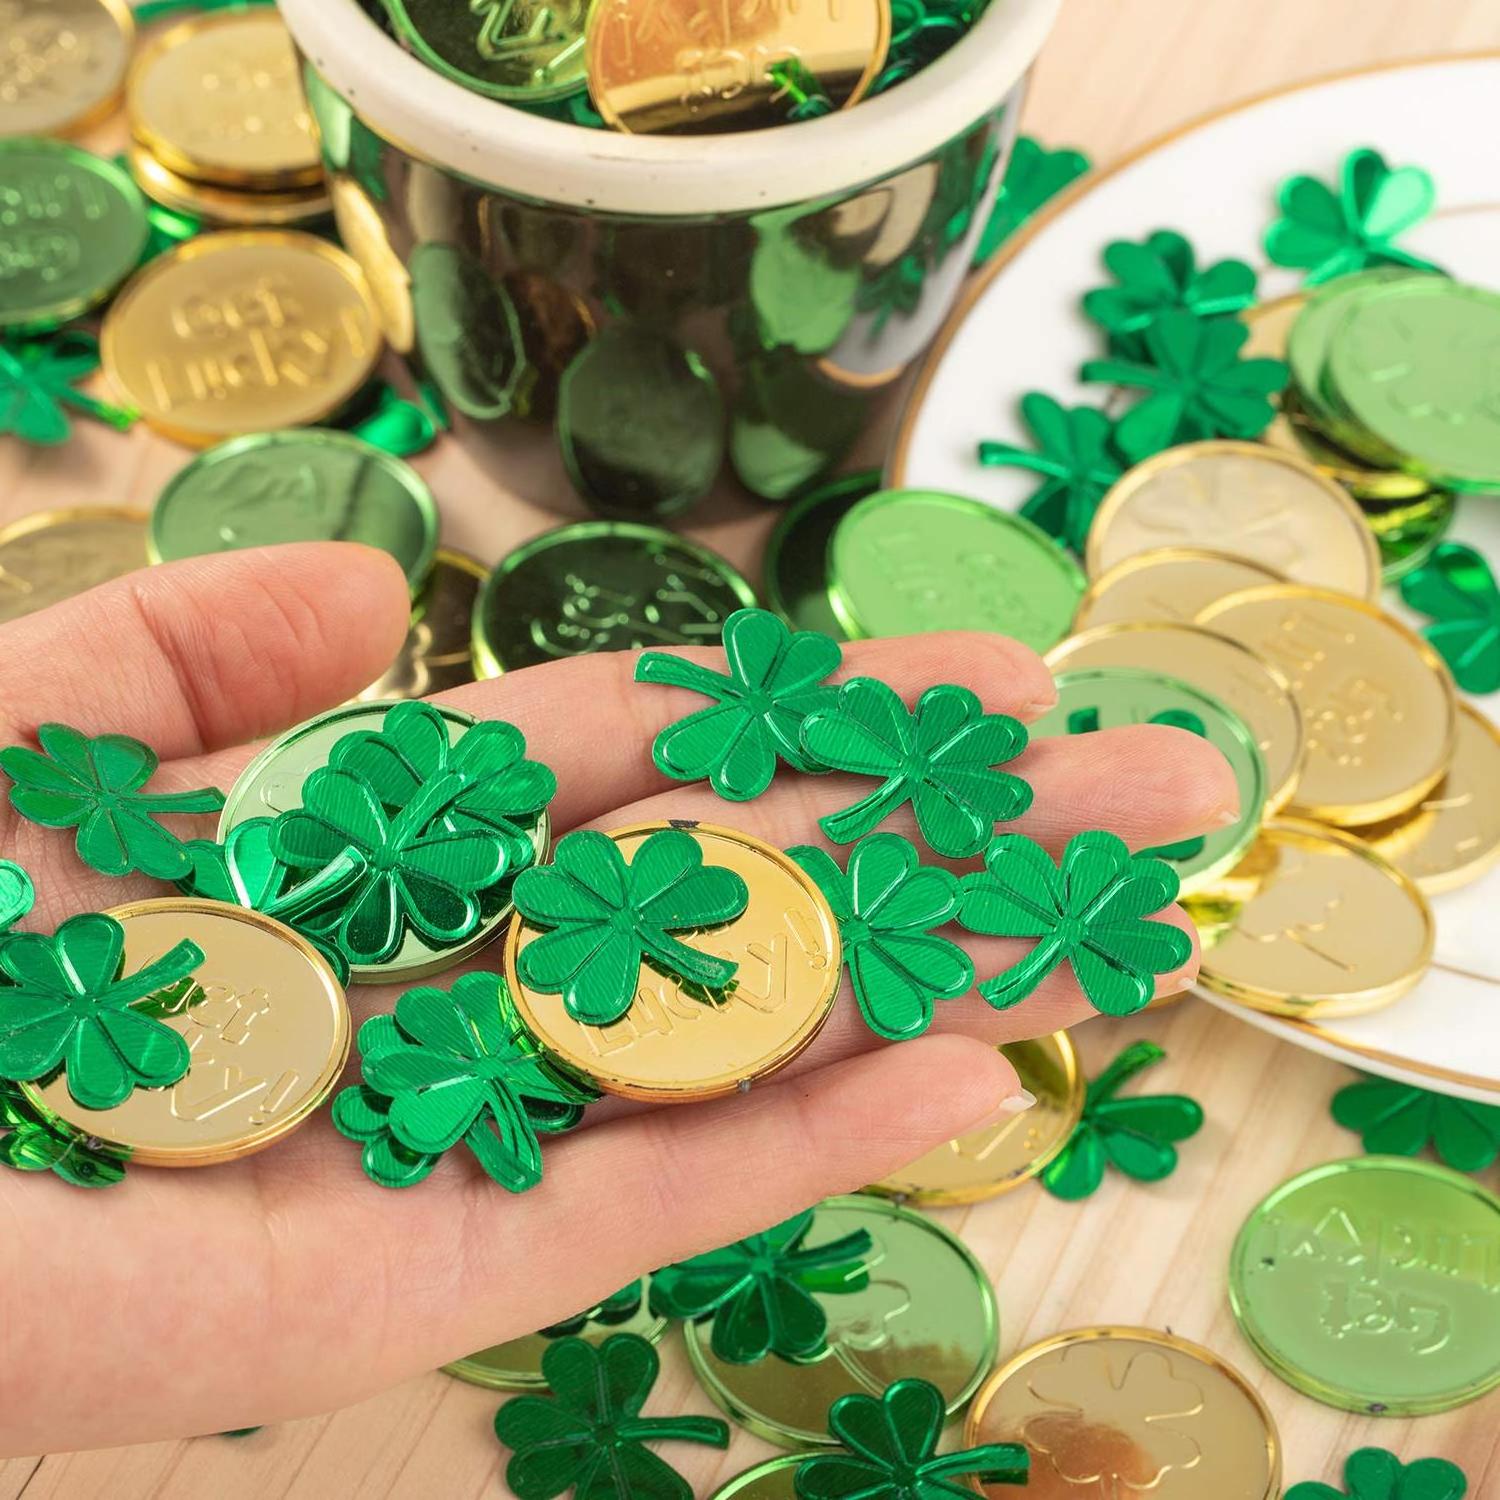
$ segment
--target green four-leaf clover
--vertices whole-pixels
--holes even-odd
[[[1463,1172],[1482,1172],[1500,1158],[1500,1106],[1487,1105],[1431,1092],[1383,1078],[1369,1078],[1346,1086],[1334,1096],[1331,1107],[1334,1119],[1342,1126],[1360,1133],[1364,1149],[1369,1153],[1416,1156],[1430,1145],[1446,1164]]]
[[[821,819],[820,826],[833,843],[851,843],[870,832],[905,803],[911,802],[922,837],[938,854],[958,858],[978,853],[991,837],[996,823],[1017,818],[1031,805],[1032,788],[1019,778],[995,769],[1019,755],[1029,743],[1023,725],[1007,716],[986,714],[977,696],[965,688],[947,684],[927,689],[912,712],[893,689],[873,678],[857,678],[842,686],[835,707],[809,715],[802,728],[804,750],[828,768],[879,778],[882,784],[855,805]]]
[[[27,1172],[50,1172],[70,1185],[89,1188],[108,1187],[125,1180],[125,1163],[117,1156],[99,1148],[87,1139],[49,1121],[34,1108],[25,1092],[14,1084],[0,1080],[0,1165]]]
[[[1486,694],[1500,689],[1500,592],[1488,559],[1471,547],[1458,543],[1441,543],[1429,559],[1401,580],[1401,592],[1405,604],[1433,620],[1422,632],[1448,665],[1458,686],[1468,693]]]
[[[964,876],[961,922],[972,931],[995,936],[1037,939],[1030,954],[1007,972],[979,984],[980,994],[996,1009],[1007,1009],[1023,1001],[1062,963],[1069,962],[1081,990],[1098,1011],[1121,1017],[1143,1009],[1153,997],[1155,977],[1181,968],[1193,953],[1187,932],[1168,923],[1144,920],[1170,905],[1178,894],[1179,878],[1167,863],[1146,855],[1131,855],[1123,840],[1102,830],[1077,835],[1068,845],[1059,868],[1041,846],[1019,834],[997,835],[985,853],[986,870]]]
[[[837,918],[853,993],[869,1028],[893,1042],[921,1036],[931,1024],[935,1001],[953,999],[967,992],[974,983],[974,963],[960,946],[932,931],[955,919],[963,902],[958,878],[945,869],[922,866],[915,846],[897,834],[876,832],[852,848],[845,873],[825,851],[809,845],[792,848],[787,853],[816,882]]]
[[[1458,1467],[1443,1458],[1423,1458],[1405,1466],[1389,1451],[1366,1447],[1351,1454],[1345,1463],[1344,1480],[1347,1489],[1342,1491],[1321,1482],[1309,1481],[1294,1485],[1286,1493],[1285,1500],[1462,1500],[1467,1491],[1467,1479]]]
[[[1158,229],[1141,242],[1113,241],[1103,251],[1103,261],[1116,284],[1088,292],[1083,299],[1084,313],[1111,336],[1112,348],[1118,340],[1133,351],[1134,341],[1165,314],[1182,309],[1201,319],[1231,315],[1255,303],[1257,275],[1247,263],[1229,258],[1199,269],[1192,244],[1178,232]]]

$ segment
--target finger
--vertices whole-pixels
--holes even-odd
[[[30,739],[39,723],[61,720],[91,734],[122,733],[147,741],[165,761],[243,743],[296,723],[357,693],[388,667],[406,636],[410,598],[398,565],[387,554],[361,545],[318,542],[194,558],[137,572],[4,627],[0,635],[0,713],[9,740]]]

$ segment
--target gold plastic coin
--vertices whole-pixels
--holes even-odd
[[[394,663],[376,683],[358,695],[358,701],[373,702],[402,698],[424,698],[474,681],[471,632],[474,604],[488,571],[478,560],[455,550],[439,549],[417,605],[409,635]]]
[[[1162,546],[1190,546],[1209,538],[1217,550],[1251,560],[1291,580],[1373,598],[1380,591],[1381,571],[1377,547],[1358,507],[1344,490],[1306,461],[1258,443],[1214,440],[1182,445],[1153,456],[1128,471],[1107,494],[1094,519],[1086,550],[1089,577],[1098,577],[1127,558]]]
[[[108,1111],[85,1110],[71,1098],[64,1077],[43,1086],[23,1085],[34,1103],[47,1115],[144,1165],[171,1167],[208,1166],[242,1158],[270,1146],[304,1122],[327,1098],[347,1060],[351,1020],[343,991],[326,961],[308,942],[279,923],[254,911],[213,902],[181,898],[136,902],[108,912],[124,927],[126,968],[137,969],[188,938],[206,955],[189,989],[156,1012],[186,1039],[192,1056],[188,1074],[171,1089],[137,1090],[122,1104]]]
[[[168,169],[140,145],[130,147],[126,158],[132,177],[151,200],[175,212],[190,215],[217,227],[282,227],[308,224],[328,216],[333,208],[326,188],[321,185],[283,191],[259,191],[236,189],[196,182]]]
[[[1075,1049],[1066,1032],[1036,1039],[1006,1044],[999,1049],[1016,1068],[1022,1085],[1036,1097],[1037,1104],[1019,1115],[958,1138],[870,1188],[866,1191],[920,1207],[971,1204],[1009,1191],[1039,1175],[1063,1149],[1082,1115],[1086,1087]]]
[[[1203,548],[1169,547],[1155,549],[1127,558],[1092,581],[1080,605],[1073,624],[1075,633],[1108,624],[1135,621],[1192,623],[1206,605],[1231,593],[1263,583],[1281,581],[1280,573],[1248,559]]]
[[[864,96],[883,66],[891,34],[890,0],[813,0],[806,4],[779,4],[774,0],[755,0],[735,6],[714,4],[707,0],[599,0],[590,10],[585,35],[589,94],[608,125],[631,133],[700,133],[743,130],[784,123],[791,108],[794,88],[820,89],[836,108],[848,107]]]
[[[318,184],[322,175],[319,147],[303,93],[295,48],[275,8],[259,7],[246,11],[199,15],[155,35],[139,50],[127,83],[127,106],[132,134],[164,166],[191,179],[232,187],[282,190]]]
[[[1500,733],[1495,724],[1468,704],[1460,702],[1455,752],[1446,777],[1415,809],[1393,820],[1357,830],[1362,838],[1430,895],[1453,890],[1476,880],[1500,859]]]
[[[1286,584],[1260,586],[1214,602],[1199,616],[1200,624],[1240,642],[1284,673],[1301,707],[1308,750],[1292,807],[1298,814],[1343,826],[1360,826],[1395,816],[1417,805],[1445,775],[1453,757],[1457,728],[1456,696],[1449,671],[1427,642],[1371,604],[1337,592]]]
[[[1031,1345],[995,1372],[977,1395],[966,1419],[964,1446],[1013,1441],[1024,1445],[1030,1453],[1029,1500],[1135,1500],[1276,1500],[1282,1475],[1281,1444],[1273,1417],[1247,1379],[1212,1351],[1166,1332],[1132,1327],[1090,1327],[1067,1332]],[[1004,1500],[1011,1486],[980,1487],[983,1494]]]
[[[136,31],[130,9],[120,0],[0,0],[0,136],[66,134],[84,127],[111,109],[123,85]]]
[[[684,992],[680,985],[643,964],[636,1001],[623,1019],[605,1028],[581,1025],[566,1014],[561,996],[535,993],[519,981],[518,954],[541,933],[518,916],[512,923],[505,952],[506,977],[524,1023],[546,1051],[611,1094],[659,1102],[685,1102],[729,1095],[788,1064],[810,1044],[829,1017],[840,989],[842,950],[837,921],[819,889],[784,853],[749,835],[705,823],[686,828],[703,846],[705,862],[735,870],[750,888],[749,906],[736,922],[684,942],[739,963],[735,989],[717,1006]],[[629,859],[649,835],[669,825],[647,824],[609,832]]]
[[[1137,622],[1099,626],[1064,641],[1047,654],[1046,661],[1055,673],[1093,668],[1132,667],[1182,679],[1223,703],[1245,723],[1258,743],[1266,767],[1267,817],[1287,805],[1297,787],[1305,754],[1303,716],[1286,677],[1260,656],[1233,640],[1197,625]]]
[[[415,344],[416,332],[411,273],[391,246],[379,209],[364,188],[350,176],[334,175],[328,187],[341,243],[363,270],[375,301],[386,340],[397,353],[410,354]]]
[[[105,317],[100,344],[104,367],[121,396],[161,432],[189,445],[205,446],[233,436],[319,423],[334,415],[363,387],[383,349],[377,311],[363,274],[346,252],[312,235],[295,231],[233,231],[201,236],[152,262],[129,283]]]
[[[1262,882],[1240,908],[1236,924],[1203,955],[1200,983],[1210,991],[1260,1011],[1306,1019],[1360,1014],[1381,1008],[1400,998],[1421,979],[1432,959],[1436,929],[1428,903],[1412,881],[1356,837],[1310,822],[1288,819],[1266,825],[1255,856]]]
[[[143,513],[114,507],[77,508],[36,513],[0,529],[0,623],[21,618],[147,565],[146,536],[149,517]]]

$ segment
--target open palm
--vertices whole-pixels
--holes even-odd
[[[817,1042],[789,1069],[729,1101],[656,1110],[605,1099],[573,1134],[547,1141],[543,1185],[514,1198],[453,1152],[422,1186],[396,1193],[373,1186],[325,1115],[263,1155],[205,1171],[138,1170],[109,1192],[80,1192],[52,1178],[0,1173],[0,1329],[0,1453],[13,1454],[141,1441],[270,1423],[347,1404],[473,1350],[558,1322],[650,1270],[764,1229],[828,1195],[859,1188],[1003,1112],[1020,1085],[994,1045],[1066,1027],[1090,1011],[1061,972],[1018,1008],[998,1014],[973,995],[944,1005],[927,1037],[892,1047],[871,1034],[847,990]],[[43,721],[136,736],[157,748],[164,764],[152,790],[231,785],[256,741],[347,699],[384,670],[404,638],[409,600],[399,570],[382,553],[321,543],[196,560],[135,575],[0,630],[0,744],[29,744]],[[675,818],[725,822],[782,847],[818,841],[817,822],[869,789],[848,776],[784,776],[757,802],[725,805],[705,785],[673,785],[652,766],[652,738],[702,702],[680,689],[633,684],[631,654],[563,660],[444,695],[467,713],[514,722],[559,779],[553,833]],[[1142,726],[1035,744],[1013,767],[1035,787],[1035,807],[1013,825],[1057,852],[1079,830],[1109,828],[1140,848],[1208,833],[1236,811],[1230,770],[1201,739],[1168,727]],[[1054,701],[1048,672],[1031,652],[995,636],[955,634],[850,645],[843,674],[881,677],[909,703],[937,682],[969,687],[989,710],[1035,719]],[[39,903],[25,927],[48,932],[68,916],[167,892],[150,879],[105,880],[77,862],[71,836],[24,824],[6,806],[0,816],[0,851],[33,874]],[[1018,961],[1026,944],[966,937],[981,978]],[[357,986],[349,994],[356,1021],[393,1007],[398,990]],[[1188,969],[1161,981],[1171,991],[1192,977]]]

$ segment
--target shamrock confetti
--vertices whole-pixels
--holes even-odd
[[[644,1282],[637,1280],[590,1308],[567,1320],[540,1330],[544,1337],[556,1339],[580,1334],[590,1323],[606,1326],[614,1326],[628,1321],[640,1311],[644,1298]]]
[[[19,815],[49,829],[77,828],[76,847],[80,860],[100,873],[118,877],[137,872],[172,881],[188,875],[193,859],[183,842],[158,822],[154,814],[217,812],[225,805],[222,792],[212,789],[172,793],[142,792],[158,768],[157,754],[140,741],[116,734],[92,738],[61,724],[44,724],[36,731],[41,751],[15,746],[0,750],[0,769],[14,782],[9,799]]]
[[[1382,1078],[1370,1078],[1346,1086],[1335,1095],[1331,1107],[1334,1119],[1342,1126],[1360,1133],[1366,1153],[1417,1156],[1430,1145],[1447,1165],[1463,1172],[1482,1172],[1500,1158],[1500,1108],[1435,1093]]]
[[[53,1125],[33,1107],[24,1091],[14,1084],[0,1080],[0,1166],[33,1173],[50,1172],[72,1186],[91,1188],[108,1187],[125,1180],[125,1164],[117,1157],[95,1147],[88,1139]]]
[[[1083,1114],[1061,1153],[1044,1170],[1041,1183],[1056,1197],[1073,1202],[1091,1195],[1100,1187],[1108,1164],[1137,1181],[1156,1182],[1170,1176],[1179,1160],[1174,1143],[1194,1136],[1203,1125],[1202,1106],[1187,1096],[1175,1094],[1116,1099],[1119,1089],[1140,1071],[1161,1061],[1166,1053],[1156,1044],[1143,1040],[1128,1047],[1088,1086]]]
[[[815,1455],[804,1460],[794,1473],[796,1500],[973,1500],[975,1486],[961,1482],[964,1475],[983,1485],[1028,1483],[1030,1458],[1027,1449],[1020,1444],[992,1443],[938,1457],[937,1451],[948,1420],[943,1392],[925,1379],[907,1378],[895,1381],[878,1397],[855,1392],[834,1400],[828,1415],[828,1431],[848,1451]]]
[[[1031,450],[991,439],[980,442],[978,450],[979,462],[988,467],[1018,467],[1044,476],[1044,482],[1022,507],[1022,515],[1081,555],[1098,506],[1128,464],[1148,455],[1139,452],[1123,456],[1116,441],[1115,423],[1101,410],[1085,407],[1069,409],[1043,393],[1030,392],[1020,400],[1021,416],[1034,441]]]
[[[1202,320],[1187,310],[1162,313],[1142,334],[1143,354],[1140,359],[1106,359],[1087,361],[1081,371],[1082,380],[1141,389],[1149,393],[1120,418],[1115,432],[1119,447],[1126,453],[1153,453],[1176,444],[1217,437],[1255,439],[1263,433],[1276,413],[1272,401],[1286,386],[1290,371],[1282,360],[1267,358],[1241,359],[1240,351],[1250,335],[1247,326],[1231,317]]]
[[[499,1441],[513,1452],[504,1479],[517,1500],[552,1500],[571,1488],[579,1500],[693,1500],[690,1484],[645,1444],[662,1441],[697,1442],[722,1450],[729,1446],[729,1428],[723,1420],[694,1416],[648,1418],[639,1415],[659,1375],[659,1358],[650,1343],[634,1334],[615,1334],[597,1348],[582,1339],[568,1338],[552,1343],[542,1355],[541,1370],[552,1396],[523,1395],[512,1399],[499,1409],[494,1424]]]
[[[714,699],[716,703],[663,730],[654,741],[653,760],[663,775],[685,782],[707,778],[718,796],[742,802],[759,796],[771,785],[778,757],[799,772],[820,769],[802,750],[800,731],[806,714],[833,705],[838,691],[824,682],[842,663],[841,647],[831,637],[812,631],[793,632],[776,616],[764,610],[746,609],[732,614],[724,624],[723,639],[729,674],[718,673],[682,657],[651,651],[638,658],[635,680],[684,688]]]
[[[1500,591],[1487,558],[1469,546],[1451,542],[1439,544],[1432,556],[1400,581],[1403,602],[1434,621],[1421,632],[1448,664],[1459,687],[1469,693],[1484,694],[1500,690]]]
[[[790,849],[787,854],[818,884],[838,920],[854,995],[870,1030],[895,1042],[923,1035],[932,1022],[935,1001],[953,999],[967,992],[974,984],[974,964],[961,947],[931,931],[957,918],[962,901],[958,878],[945,869],[921,866],[915,846],[897,834],[875,833],[858,842],[850,853],[846,874],[825,851],[808,845]]]
[[[393,1101],[364,1084],[347,1087],[334,1097],[332,1112],[333,1124],[340,1134],[362,1146],[361,1164],[366,1175],[380,1186],[395,1189],[413,1186],[426,1179],[441,1158],[439,1153],[418,1153],[400,1143],[391,1131],[389,1113]],[[382,1052],[407,1043],[392,1015],[370,1017],[359,1030],[358,1043],[366,1062]]]
[[[29,914],[35,904],[35,890],[29,874],[20,866],[8,860],[0,860],[0,939]]]
[[[353,964],[372,966],[386,963],[398,953],[411,932],[433,946],[455,945],[474,935],[482,920],[476,894],[495,884],[506,868],[507,852],[498,834],[483,828],[450,829],[443,821],[467,786],[464,776],[448,770],[427,781],[392,817],[369,781],[346,770],[324,765],[309,775],[302,791],[303,806],[280,815],[270,833],[271,854],[294,869],[321,871],[351,847],[368,866],[332,911],[304,918],[307,930],[336,945]]]
[[[1255,271],[1243,261],[1227,259],[1199,269],[1191,242],[1175,231],[1157,230],[1141,243],[1114,241],[1106,246],[1102,260],[1117,284],[1089,292],[1083,298],[1084,313],[1115,340],[1123,340],[1134,353],[1134,336],[1141,335],[1165,314],[1182,308],[1201,320],[1237,312],[1255,303],[1257,279]]]
[[[177,1083],[188,1071],[191,1059],[186,1041],[168,1025],[136,1007],[156,993],[190,976],[204,961],[203,951],[187,940],[134,974],[124,973],[124,929],[113,917],[88,913],[66,921],[51,938],[30,933],[9,937],[0,950],[0,970],[10,984],[0,987],[0,1078],[16,1082],[38,1081],[62,1068],[71,1097],[85,1109],[106,1110],[121,1104],[137,1087],[162,1088]]]
[[[1023,135],[1016,140],[1000,191],[980,239],[974,262],[976,266],[985,262],[1046,203],[1090,168],[1089,159],[1081,152],[1067,148],[1048,150],[1033,138]]]
[[[1448,1460],[1425,1457],[1405,1466],[1389,1451],[1366,1447],[1351,1454],[1346,1461],[1344,1475],[1345,1491],[1320,1482],[1308,1481],[1294,1485],[1286,1493],[1285,1500],[1463,1500],[1468,1488],[1464,1473]]]
[[[397,457],[409,458],[424,452],[435,443],[439,429],[431,413],[424,405],[405,400],[388,384],[381,382],[373,406],[347,429],[367,443]]]
[[[1300,175],[1288,179],[1279,190],[1278,203],[1282,216],[1266,231],[1265,248],[1272,263],[1289,268],[1305,268],[1307,284],[1318,284],[1349,273],[1380,266],[1403,266],[1421,270],[1438,270],[1431,263],[1398,247],[1393,241],[1429,216],[1435,203],[1435,187],[1429,174],[1417,167],[1390,168],[1378,152],[1365,148],[1352,151],[1342,165],[1339,192],[1310,176]]]
[[[447,773],[463,782],[442,815],[445,826],[458,831],[478,829],[499,835],[505,848],[507,875],[534,862],[533,828],[556,793],[556,776],[547,765],[525,759],[526,741],[518,727],[496,719],[471,726],[454,742],[449,721],[431,704],[412,700],[389,708],[379,731],[358,730],[342,737],[330,752],[329,764],[366,781],[386,808],[402,808],[412,801],[425,784]]]
[[[514,888],[515,907],[530,923],[550,930],[520,950],[518,971],[523,984],[543,994],[562,994],[567,1014],[582,1024],[606,1026],[621,1018],[634,1002],[643,960],[662,973],[709,992],[722,992],[734,978],[738,965],[684,944],[670,934],[717,928],[739,919],[748,905],[749,891],[742,877],[725,867],[704,865],[701,846],[685,830],[665,829],[646,838],[628,864],[618,845],[604,834],[585,830],[569,834],[557,843],[553,864],[522,872]]]
[[[996,1009],[1008,1009],[1026,998],[1065,961],[1069,962],[1081,990],[1099,1012],[1122,1017],[1143,1009],[1154,996],[1154,977],[1181,968],[1192,955],[1189,934],[1168,923],[1144,920],[1175,901],[1180,882],[1168,864],[1146,855],[1133,855],[1115,834],[1090,830],[1071,839],[1058,869],[1042,846],[1018,834],[996,836],[985,853],[986,870],[963,877],[962,924],[974,932],[1004,937],[1039,939],[1030,954],[1012,969],[979,985],[980,994]]]
[[[866,1261],[874,1246],[868,1231],[862,1229],[808,1249],[802,1246],[814,1224],[814,1210],[809,1209],[765,1232],[656,1272],[650,1283],[650,1306],[657,1315],[696,1320],[712,1317],[711,1347],[716,1357],[733,1365],[755,1363],[772,1353],[786,1360],[805,1360],[820,1354],[826,1346],[827,1314],[815,1296],[857,1292],[869,1285]]]
[[[890,687],[874,678],[857,678],[842,686],[835,707],[809,715],[803,726],[803,747],[816,761],[831,768],[879,778],[882,784],[857,804],[822,819],[819,826],[833,843],[851,843],[867,834],[909,800],[923,837],[936,853],[959,859],[983,850],[997,822],[1019,818],[1031,805],[1032,791],[1028,783],[995,768],[1021,754],[1029,741],[1023,725],[1007,716],[986,714],[977,696],[960,686],[944,685],[926,690],[913,713]]]
[[[0,340],[0,435],[11,434],[33,445],[52,446],[64,443],[72,432],[67,410],[79,411],[120,430],[127,430],[137,419],[135,413],[103,403],[76,390],[74,386],[100,368],[99,342],[90,335],[70,330],[43,341]]]

